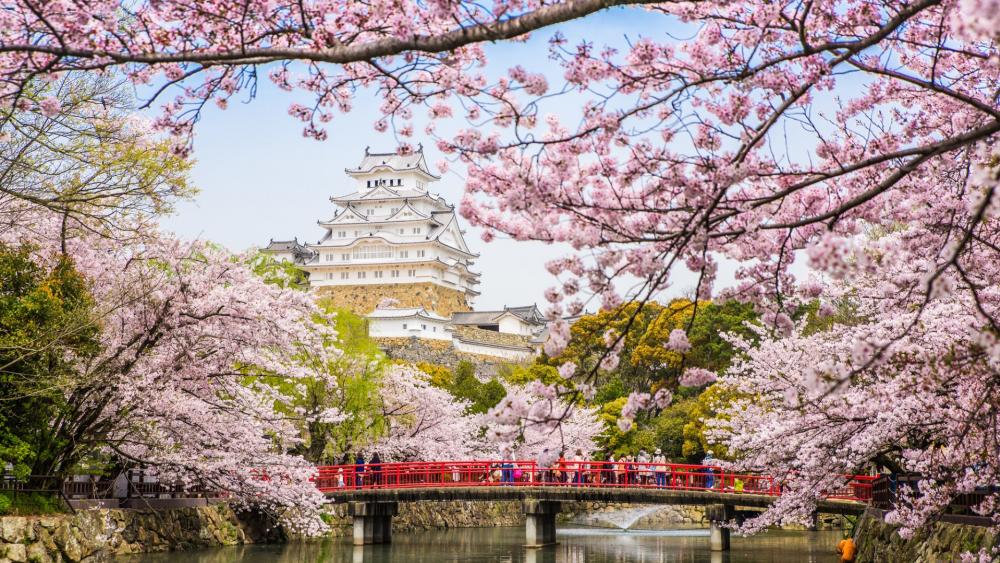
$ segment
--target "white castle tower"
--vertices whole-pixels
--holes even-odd
[[[446,317],[457,311],[470,311],[473,297],[478,295],[479,274],[470,269],[479,254],[472,253],[466,244],[453,206],[440,197],[427,191],[429,185],[440,179],[429,171],[421,148],[412,154],[376,153],[367,152],[357,168],[345,171],[355,184],[355,191],[330,199],[339,209],[332,218],[317,222],[326,231],[318,243],[305,245],[311,257],[301,266],[309,275],[310,285],[321,293],[328,293],[360,314],[370,313],[383,298],[395,298],[401,307],[420,307]]]

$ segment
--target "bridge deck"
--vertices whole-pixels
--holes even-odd
[[[731,473],[718,466],[626,462],[561,461],[553,467],[540,467],[533,461],[516,461],[479,460],[466,461],[409,462],[366,465],[320,466],[315,477],[316,486],[335,503],[352,502],[394,502],[476,500],[598,501],[681,505],[717,505],[765,508],[781,495],[782,486],[778,478],[758,473]],[[840,485],[824,492],[818,508],[823,513],[860,514],[871,497],[872,477],[857,475],[840,475]]]
[[[642,504],[686,505],[701,505],[722,504],[742,507],[765,508],[776,500],[775,496],[765,495],[686,490],[633,489],[625,488],[522,486],[511,487],[493,486],[489,487],[447,487],[392,489],[348,489],[327,491],[326,495],[331,503],[364,502],[467,501],[512,501],[530,499],[552,501],[595,501]],[[867,505],[859,502],[842,500],[821,500],[817,507],[820,513],[845,514],[861,514]]]

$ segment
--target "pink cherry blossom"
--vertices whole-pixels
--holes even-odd
[[[61,108],[61,103],[56,97],[47,97],[39,101],[38,105],[41,113],[47,117],[52,117],[58,114]]]
[[[669,335],[669,339],[665,346],[668,350],[683,353],[687,352],[691,349],[691,345],[687,337],[686,332],[682,329],[673,329]]]
[[[682,386],[697,387],[703,386],[713,382],[717,379],[717,375],[711,371],[701,368],[686,368],[678,380]]]

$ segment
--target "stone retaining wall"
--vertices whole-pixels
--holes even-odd
[[[428,339],[406,338],[373,338],[387,356],[393,359],[416,363],[423,362],[454,368],[462,361],[468,361],[474,365],[476,374],[482,378],[488,378],[497,374],[499,366],[513,362],[506,360],[496,357],[464,353],[456,350],[450,341],[437,341]]]
[[[421,307],[448,318],[453,312],[463,312],[471,310],[465,293],[428,282],[421,283],[352,285],[338,286],[321,286],[316,289],[316,294],[321,297],[329,297],[335,306],[342,307],[362,316],[371,312],[381,300],[386,298],[397,299],[400,308]]]
[[[880,512],[870,510],[861,517],[855,535],[855,540],[858,547],[858,554],[856,559],[857,563],[886,563],[895,562],[922,563],[940,563],[960,561],[962,552],[978,553],[981,549],[989,549],[996,545],[997,538],[986,527],[940,522],[933,524],[930,528],[917,532],[911,539],[903,539],[898,533],[898,526],[885,523],[882,518]]]
[[[91,560],[100,560],[116,555],[242,544],[265,539],[257,525],[239,517],[227,504],[214,504],[209,506],[156,511],[108,509],[83,510],[75,513],[40,516],[7,516],[0,518],[0,563],[42,563]]]
[[[395,533],[436,529],[511,526],[523,526],[525,520],[520,501],[436,501],[432,502],[400,502],[398,515],[393,518],[392,526]],[[643,529],[655,529],[679,526],[697,526],[703,524],[705,511],[703,506],[658,506],[603,502],[581,502],[564,502],[558,518],[561,523],[605,527],[614,527],[613,523],[605,519],[629,511],[650,507],[651,511],[638,520],[632,527]],[[333,514],[331,524],[335,536],[351,535],[352,519],[347,515],[347,504],[332,505]]]
[[[525,520],[520,501],[446,501],[444,502],[405,502],[399,504],[399,514],[393,518],[392,527],[394,533],[407,532],[436,529],[511,526],[522,526]],[[333,505],[332,526],[332,536],[346,536],[351,534],[352,519],[347,515],[347,504]]]

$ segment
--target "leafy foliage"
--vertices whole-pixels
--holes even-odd
[[[47,270],[34,261],[30,247],[13,248],[0,243],[0,346],[0,379],[4,400],[0,401],[0,463],[10,464],[15,475],[44,472],[64,449],[70,448],[74,436],[54,432],[50,421],[73,408],[64,390],[74,374],[73,362],[93,357],[99,350],[97,319],[93,318],[92,300],[85,282],[74,268],[70,258],[60,257],[55,267]]]
[[[691,301],[677,299],[664,306],[654,301],[642,305],[632,302],[615,309],[581,317],[570,329],[571,338],[561,355],[546,359],[548,365],[557,367],[566,362],[574,362],[583,375],[595,369],[601,399],[607,401],[612,389],[618,389],[621,397],[634,390],[662,387],[676,388],[678,379],[684,367],[700,367],[714,371],[726,369],[735,353],[732,347],[721,335],[728,332],[754,340],[755,334],[746,328],[745,322],[755,322],[757,318],[752,305],[731,301],[720,304],[701,302],[697,306]],[[597,365],[608,350],[604,335],[609,331],[616,335],[624,333],[623,345],[618,353],[620,360],[613,370],[601,370]],[[667,347],[672,331],[687,329],[691,350],[682,354]],[[550,375],[546,383],[555,381]]]

